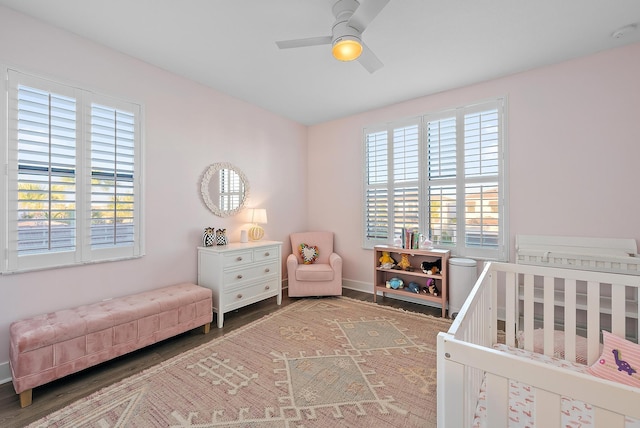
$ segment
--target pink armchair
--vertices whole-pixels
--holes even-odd
[[[290,237],[292,252],[287,259],[288,283],[288,295],[292,297],[342,295],[342,258],[333,251],[334,233],[320,231],[314,232],[291,233]],[[318,247],[318,254],[316,259],[313,263],[305,264],[299,250],[301,243],[313,247]]]

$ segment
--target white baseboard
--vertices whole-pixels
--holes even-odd
[[[8,383],[12,380],[10,366],[8,360],[7,362],[1,363],[0,364],[0,384]]]
[[[364,282],[346,279],[343,279],[342,284],[343,288],[364,292],[372,294],[372,287],[371,283]]]

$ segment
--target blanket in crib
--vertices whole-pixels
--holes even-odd
[[[520,382],[509,380],[509,428],[529,428],[535,427],[535,423],[533,410],[535,405],[535,395],[530,386]],[[593,408],[589,404],[563,396],[561,400],[562,427],[595,427],[593,419]],[[494,348],[515,355],[583,373],[587,373],[588,366],[578,363],[574,363],[564,360],[512,347],[502,344],[497,344]],[[472,428],[486,428],[486,406],[487,392],[484,381],[480,392]],[[640,421],[627,417],[625,421],[625,428],[640,428]]]

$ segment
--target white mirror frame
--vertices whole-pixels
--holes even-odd
[[[215,163],[209,166],[204,172],[201,183],[201,192],[202,198],[206,206],[216,215],[220,217],[226,217],[235,215],[244,208],[249,196],[249,182],[244,173],[240,169],[229,163],[224,162],[220,163]],[[233,170],[238,175],[244,186],[244,194],[239,206],[231,210],[222,210],[217,204],[212,201],[209,189],[210,179],[222,169],[226,169]]]

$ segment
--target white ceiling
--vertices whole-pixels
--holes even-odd
[[[640,0],[391,0],[364,32],[362,38],[386,66],[371,75],[357,62],[343,63],[332,58],[329,45],[279,51],[274,41],[330,35],[334,18],[330,10],[335,0],[0,0],[0,4],[55,25],[179,75],[183,76],[306,125],[319,123],[403,101],[640,41],[640,31],[633,31],[620,38],[610,37],[615,30],[640,21]]]

